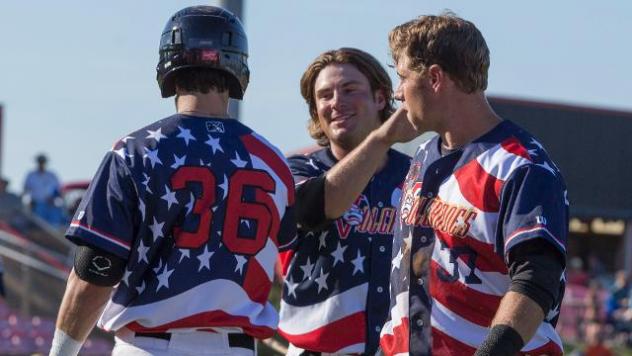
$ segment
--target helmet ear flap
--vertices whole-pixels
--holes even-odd
[[[247,38],[241,22],[235,15],[221,8],[212,6],[193,6],[179,11],[171,17],[164,28],[159,47],[160,60],[156,68],[158,84],[163,98],[175,95],[175,85],[172,74],[180,69],[187,68],[210,68],[223,71],[229,75],[228,83],[229,97],[241,100],[249,82],[249,71],[247,62],[248,52]]]

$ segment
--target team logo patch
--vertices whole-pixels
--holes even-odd
[[[361,194],[352,205],[350,209],[346,211],[343,215],[343,219],[344,219],[346,223],[352,226],[358,225],[362,222],[365,208],[369,208],[369,203],[367,198],[365,195]]]
[[[225,129],[223,123],[218,121],[207,121],[206,124],[207,131],[211,133],[225,133]]]
[[[91,263],[91,267],[93,267],[89,270],[93,273],[103,276],[108,276],[108,270],[112,267],[112,263],[111,260],[105,257],[101,256],[96,256],[92,259]]]

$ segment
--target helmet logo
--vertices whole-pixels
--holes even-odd
[[[205,62],[217,62],[219,59],[219,53],[215,50],[208,50],[206,49],[201,51],[201,60]]]

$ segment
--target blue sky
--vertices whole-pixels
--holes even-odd
[[[386,34],[392,27],[423,14],[436,14],[447,8],[475,23],[485,36],[491,51],[491,63],[488,94],[495,95],[618,109],[632,111],[632,48],[629,37],[632,33],[632,1],[546,1],[512,2],[508,1],[318,0],[245,0],[244,17],[246,30],[249,36],[251,80],[242,108],[242,120],[286,152],[313,143],[306,132],[307,110],[299,92],[299,79],[306,65],[322,51],[343,46],[357,47],[371,53],[386,65],[390,63]],[[174,110],[173,99],[161,99],[155,80],[158,40],[166,19],[180,8],[201,2],[144,0],[80,1],[9,1],[0,2],[0,28],[3,32],[0,54],[0,101],[5,107],[2,149],[2,174],[10,178],[12,190],[20,192],[25,173],[34,166],[33,157],[39,152],[46,152],[50,159],[50,167],[65,181],[90,179],[104,154],[117,139],[138,128],[171,114]],[[396,84],[395,73],[388,69]]]

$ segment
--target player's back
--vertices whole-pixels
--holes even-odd
[[[239,328],[256,337],[270,337],[277,323],[277,313],[267,301],[278,251],[293,240],[295,223],[290,213],[294,194],[292,177],[281,153],[246,126],[235,120],[174,115],[135,132],[117,142],[99,171],[120,182],[116,188],[108,188],[111,199],[124,201],[120,219],[120,226],[111,228],[78,223],[80,229],[91,229],[112,237],[110,249],[128,260],[125,274],[99,323],[104,329],[115,330],[125,326],[137,332],[166,331],[176,329]],[[108,214],[108,207],[91,207],[87,213],[94,215]]]

